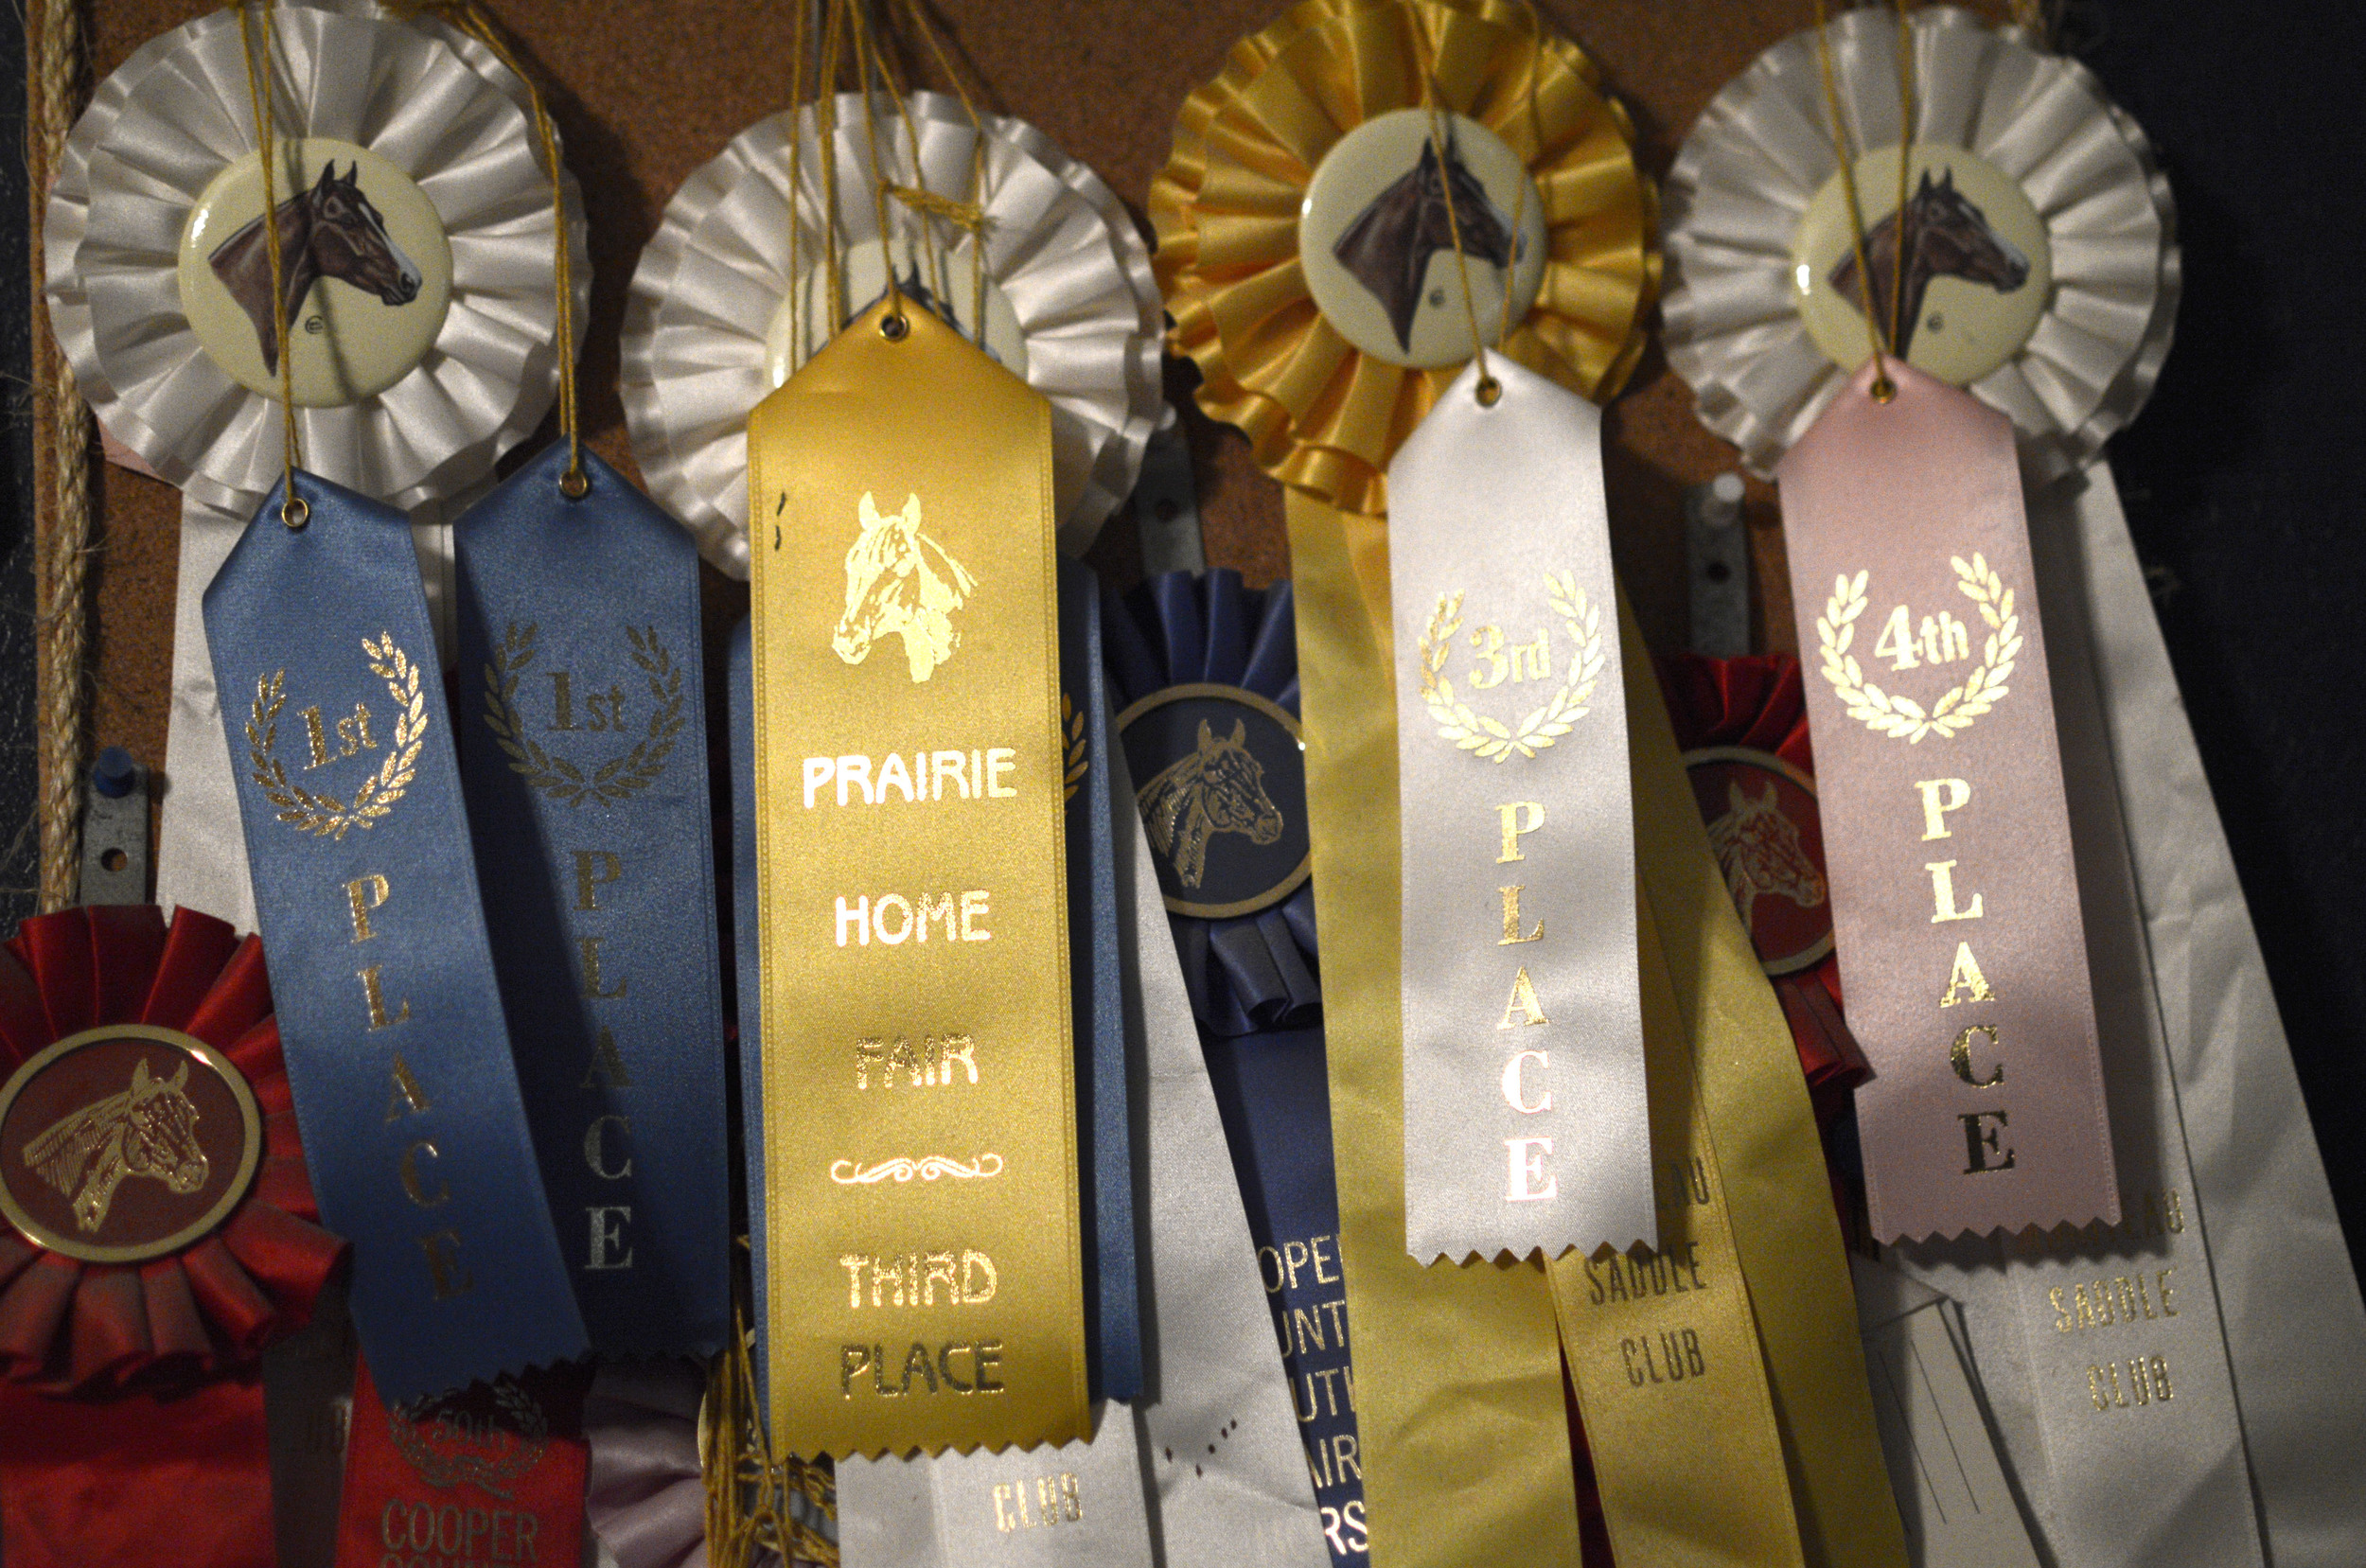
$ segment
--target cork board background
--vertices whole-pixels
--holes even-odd
[[[587,203],[594,274],[588,346],[580,367],[585,433],[604,457],[635,474],[615,384],[625,296],[641,251],[680,183],[745,126],[786,106],[793,5],[727,0],[491,0],[549,101]],[[1216,72],[1230,44],[1282,12],[1289,0],[930,0],[935,23],[993,109],[1029,120],[1099,172],[1126,203],[1147,241],[1144,198],[1169,150],[1174,115],[1188,92]],[[1547,23],[1589,52],[1633,116],[1643,169],[1658,178],[1708,98],[1768,44],[1812,21],[1805,0],[1543,0]],[[178,495],[162,483],[109,467],[97,485],[103,519],[94,567],[94,746],[121,745],[153,766],[163,759],[176,573]],[[1696,423],[1689,393],[1653,346],[1606,419],[1606,478],[1616,564],[1652,647],[1680,649],[1687,637],[1681,497],[1685,487],[1736,467],[1733,451]],[[1240,435],[1205,420],[1188,401],[1195,371],[1170,361],[1169,394],[1184,414],[1199,482],[1208,559],[1261,586],[1289,572],[1278,488],[1255,467]],[[89,26],[94,82],[150,37],[215,9],[202,0],[91,0]],[[1753,482],[1748,505],[1761,645],[1789,646],[1793,635],[1772,489]],[[1140,573],[1133,520],[1121,512],[1089,557],[1104,574],[1123,584]],[[709,654],[746,606],[745,588],[707,572]],[[947,85],[927,62],[907,58],[908,78],[935,88]],[[1971,8],[2001,21],[2004,5],[1987,0]]]

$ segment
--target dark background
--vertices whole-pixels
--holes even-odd
[[[2366,585],[2366,520],[2357,476],[2366,454],[2366,20],[2338,0],[2075,0],[2057,35],[2150,132],[2180,207],[2186,281],[2176,347],[2150,406],[2110,453],[2257,926],[2355,1258],[2366,1252],[2366,666],[2357,596]],[[602,452],[632,472],[613,388],[616,332],[633,260],[680,179],[750,120],[783,105],[785,62],[787,6],[708,0],[494,0],[552,101],[591,211],[595,268],[591,345],[584,365],[587,432]],[[1279,0],[938,0],[937,9],[996,108],[1030,118],[1105,176],[1139,216],[1182,93],[1215,71],[1228,44],[1283,9]],[[0,521],[0,931],[29,908],[33,877],[26,208],[22,161],[0,159],[0,404],[7,412]],[[1809,20],[1801,0],[1543,0],[1552,25],[1585,46],[1635,116],[1642,163],[1662,173],[1706,97],[1768,44]],[[176,507],[165,487],[110,470],[97,486],[106,518],[93,586],[93,744],[121,743],[160,761]],[[1684,485],[1733,466],[1731,454],[1691,420],[1688,396],[1653,351],[1606,421],[1608,472],[1619,568],[1655,646],[1682,639],[1683,583],[1676,503]],[[1212,558],[1261,584],[1286,571],[1274,498],[1235,436],[1191,417]],[[100,73],[147,37],[207,9],[205,0],[99,0],[86,9]],[[1789,645],[1791,619],[1769,492],[1754,484],[1751,516],[1771,640]],[[0,118],[21,146],[24,79],[20,0],[0,10]],[[1094,555],[1104,566],[1131,558],[1130,525],[1121,516]],[[727,626],[745,590],[713,578],[711,620]]]

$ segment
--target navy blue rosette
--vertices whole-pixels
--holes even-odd
[[[1286,580],[1262,591],[1245,588],[1237,573],[1160,574],[1104,604],[1104,641],[1119,730],[1147,824],[1190,997],[1202,1031],[1224,1039],[1320,1023],[1315,903],[1309,883],[1292,589]]]

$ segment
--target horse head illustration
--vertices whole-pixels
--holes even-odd
[[[389,307],[401,307],[418,297],[423,273],[387,231],[383,218],[358,185],[358,162],[340,178],[331,160],[312,186],[289,197],[274,210],[282,255],[283,291],[278,311],[273,309],[268,240],[260,216],[228,237],[208,256],[213,271],[256,326],[266,369],[276,373],[283,327],[295,320],[315,281],[324,277],[339,279],[374,295]]]
[[[1219,739],[1204,718],[1199,725],[1196,750],[1173,764],[1136,791],[1153,844],[1171,860],[1183,886],[1197,889],[1205,877],[1207,844],[1213,833],[1239,833],[1260,846],[1274,843],[1284,830],[1283,817],[1263,789],[1263,766],[1246,748],[1245,721],[1237,720],[1231,735]]]
[[[1798,826],[1779,808],[1775,785],[1770,780],[1761,798],[1748,798],[1738,783],[1728,782],[1728,812],[1709,824],[1708,834],[1717,859],[1725,872],[1729,889],[1747,927],[1757,897],[1763,894],[1785,896],[1803,908],[1819,907],[1827,898],[1825,879],[1804,849]]]
[[[1942,276],[1958,277],[2008,294],[2023,286],[2031,270],[2027,257],[1996,232],[1980,207],[1954,188],[1951,167],[1934,184],[1927,168],[1910,201],[1866,234],[1865,243],[1875,312],[1885,312],[1898,255],[1906,255],[1903,296],[1898,308],[1898,340],[1892,352],[1908,355],[1930,281]],[[1851,303],[1862,303],[1853,247],[1828,275],[1829,286]]]
[[[860,534],[845,557],[846,591],[843,614],[833,635],[833,648],[845,662],[857,665],[866,659],[874,642],[890,635],[902,635],[911,680],[924,682],[959,646],[960,635],[950,620],[977,585],[968,571],[921,530],[921,506],[916,495],[909,495],[900,512],[881,514],[871,492],[864,492],[859,503]]]
[[[1512,264],[1516,240],[1481,183],[1460,161],[1450,131],[1442,168],[1434,140],[1425,140],[1418,166],[1380,192],[1337,239],[1333,252],[1343,267],[1383,304],[1401,347],[1407,348],[1432,255],[1453,249],[1457,226],[1463,255],[1508,270]],[[1453,209],[1450,221],[1446,196],[1450,183]]]
[[[129,1177],[161,1179],[176,1194],[198,1192],[209,1178],[209,1161],[193,1136],[199,1113],[185,1093],[188,1066],[185,1060],[170,1079],[153,1078],[144,1059],[135,1066],[130,1088],[65,1116],[30,1140],[23,1151],[24,1161],[61,1192],[70,1194],[79,1229],[95,1233],[103,1224],[117,1187]]]

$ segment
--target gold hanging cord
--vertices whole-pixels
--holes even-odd
[[[277,150],[270,73],[276,51],[271,0],[262,0],[261,64],[258,68],[256,31],[250,22],[249,0],[238,0],[238,17],[264,190],[263,221],[273,298],[273,340],[279,371],[283,433],[283,496],[279,518],[290,530],[300,530],[309,523],[309,506],[296,492],[292,478],[302,460],[292,396],[291,354],[285,328],[288,317],[275,178]]]
[[[1423,103],[1428,118],[1432,146],[1440,172],[1440,183],[1464,309],[1479,376],[1474,394],[1481,406],[1492,407],[1501,397],[1502,386],[1489,367],[1453,192],[1453,181],[1445,176],[1449,153],[1444,118],[1439,104],[1440,90],[1433,73],[1425,68]],[[1524,233],[1526,197],[1530,182],[1524,169],[1517,187],[1510,227],[1512,245],[1510,260],[1505,268],[1495,351],[1503,355],[1512,323],[1511,295]],[[1525,25],[1529,45],[1527,95],[1532,139],[1541,150],[1542,124],[1538,105],[1538,79],[1544,65],[1540,22],[1531,5],[1515,7]]]
[[[837,1520],[834,1477],[829,1466],[773,1451],[756,1393],[751,1334],[740,1307],[734,1304],[733,1343],[711,1365],[700,1412],[697,1439],[705,1485],[706,1548],[711,1568],[752,1568],[768,1555],[789,1564],[810,1563],[838,1568],[839,1548],[814,1522]]]
[[[582,467],[576,388],[571,251],[561,163],[556,129],[534,81],[494,25],[489,15],[473,0],[387,0],[390,9],[406,17],[430,14],[484,44],[525,89],[551,184],[554,229],[559,431],[569,449],[569,462],[558,482],[563,494],[574,500],[587,494],[590,483]]]
[[[1824,97],[1848,212],[1862,308],[1876,375],[1869,390],[1876,402],[1886,403],[1896,396],[1896,384],[1889,377],[1885,355],[1894,355],[1901,326],[1902,282],[1907,264],[1907,198],[1916,114],[1913,84],[1913,37],[1905,0],[1894,0],[1900,113],[1897,206],[1893,220],[1893,253],[1887,333],[1883,332],[1873,303],[1865,228],[1855,174],[1856,154],[1848,135],[1839,97],[1829,37],[1826,0],[1813,0],[1816,37]]]

